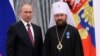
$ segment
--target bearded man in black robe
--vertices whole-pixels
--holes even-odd
[[[49,23],[54,25],[50,25],[49,29],[47,31],[44,42],[43,56],[84,56],[83,52],[82,41],[81,43],[81,38],[78,31],[75,27],[72,26],[75,24],[69,24],[73,22],[70,20],[72,20],[70,15],[72,15],[68,12],[70,12],[69,8],[67,4],[68,3],[62,2],[55,2],[52,6],[51,13],[51,17],[50,21],[53,21]]]

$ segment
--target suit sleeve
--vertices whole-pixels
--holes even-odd
[[[15,39],[16,35],[15,28],[12,26],[11,25],[7,33],[7,45],[6,43],[7,51],[7,56],[15,56]]]
[[[39,39],[37,48],[38,46],[37,50],[38,49],[37,55],[38,53],[38,56],[42,56],[43,47],[43,43],[42,34],[41,28],[39,26],[39,32],[38,30],[39,34]]]
[[[74,43],[75,47],[74,52],[74,56],[84,56],[83,49],[82,45],[81,38],[78,31],[76,29],[75,34],[75,42]]]
[[[48,30],[47,33],[46,33],[44,42],[43,49],[43,56],[50,56],[49,52],[50,54],[50,35]]]

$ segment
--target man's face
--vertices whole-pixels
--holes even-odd
[[[25,5],[23,5],[21,9],[20,15],[24,21],[29,22],[32,18],[32,6],[27,4]]]
[[[66,21],[67,15],[66,15],[62,13],[57,13],[59,14],[55,14],[54,17],[57,25],[60,26],[62,26],[65,22],[66,24]]]

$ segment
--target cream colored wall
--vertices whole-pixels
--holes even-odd
[[[93,0],[94,9],[94,13],[95,25],[95,32],[96,34],[95,33],[96,37],[96,51],[97,55],[95,56],[100,56],[100,0]]]

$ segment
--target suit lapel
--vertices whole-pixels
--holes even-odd
[[[34,24],[31,23],[33,30],[34,34],[34,38],[36,42],[36,30]],[[35,43],[34,42],[34,44],[35,44]]]
[[[27,43],[31,45],[32,45],[27,31],[23,23],[22,22],[22,21],[17,22],[19,23],[19,28],[20,28],[24,38],[23,38],[26,42]]]

